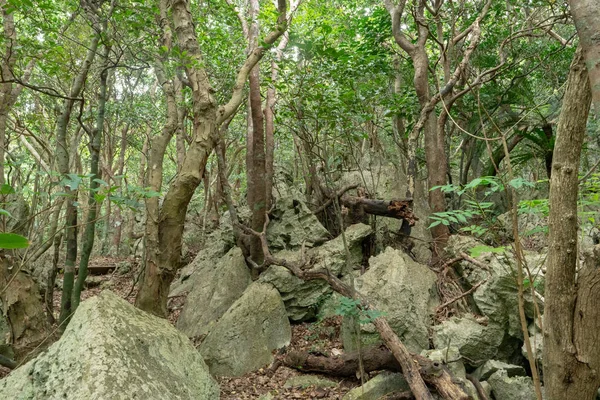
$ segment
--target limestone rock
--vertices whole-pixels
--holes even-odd
[[[499,370],[490,376],[490,377],[487,381],[490,385],[492,389],[492,392],[496,400],[535,400],[536,396],[532,380],[530,377],[520,376],[510,378],[505,370]]]
[[[330,238],[330,234],[317,218],[310,210],[302,200],[304,196],[300,193],[291,190],[278,197],[274,209],[271,213],[271,220],[267,230],[267,237],[271,251],[286,250],[296,250],[301,248],[303,244],[307,247],[312,247],[320,244],[326,241]]]
[[[196,276],[203,278],[198,280],[187,297],[186,301],[177,323],[177,327],[189,337],[203,337],[209,332],[216,322],[243,293],[251,282],[251,276],[242,253],[238,247],[234,247],[227,254],[217,261],[203,263],[196,272]]]
[[[444,348],[448,346],[452,346],[457,347],[462,355],[475,366],[477,366],[486,360],[492,359],[498,354],[498,348],[503,341],[504,333],[503,327],[491,322],[486,326],[479,323],[471,316],[465,316],[463,317],[454,317],[434,327],[433,343],[436,348]]]
[[[454,377],[464,379],[466,376],[466,372],[465,367],[460,354],[459,349],[451,345],[449,348],[434,349],[430,350],[425,350],[421,352],[421,355],[424,356],[433,361],[436,361],[446,365],[448,369]]]
[[[357,291],[367,298],[375,310],[382,312],[394,330],[410,351],[418,352],[429,347],[429,336],[428,331],[432,323],[431,315],[438,302],[435,286],[436,276],[428,267],[414,262],[400,251],[388,247],[384,252],[369,260],[370,267],[363,275],[355,279],[355,286]],[[346,351],[350,351],[356,348],[353,335],[348,333],[347,325],[349,321],[345,317],[343,341]],[[378,334],[370,334],[375,330],[368,325],[363,327],[365,345],[371,344],[378,341]]]
[[[286,268],[279,266],[272,266],[260,276],[259,280],[273,285],[278,289],[285,304],[289,318],[293,321],[300,321],[314,318],[320,305],[329,297],[332,291],[326,282],[319,280],[305,282],[291,274]],[[317,248],[307,250],[305,257],[313,261],[313,269],[329,270],[332,274],[338,276],[343,275],[346,269],[346,253],[341,235]],[[349,262],[351,267],[358,267],[362,261],[362,242],[372,231],[368,225],[357,224],[349,227],[345,230],[346,240],[351,256]],[[274,256],[292,261],[300,261],[301,251],[284,250]]]
[[[400,392],[410,390],[409,386],[402,374],[398,373],[391,373],[385,372],[378,375],[360,387],[358,387],[348,392],[343,398],[343,400],[377,400],[382,398],[388,394],[396,392]]]
[[[219,389],[217,383],[212,379],[202,358],[185,336],[170,325],[166,320],[155,317],[137,309],[111,292],[107,291],[82,303],[77,310],[61,339],[36,358],[14,371],[6,378],[0,381],[0,399],[53,399],[66,398],[75,400],[112,399],[116,400],[164,398],[175,399],[219,399]]]
[[[170,288],[169,298],[184,295],[192,290],[192,289],[198,282],[202,282],[207,278],[200,273],[195,273],[198,271],[204,271],[214,266],[215,262],[229,251],[234,246],[233,237],[230,226],[224,222],[219,230],[212,232],[206,240],[207,245],[199,252],[194,260],[189,264],[182,268],[177,279],[175,279]]]
[[[253,282],[243,294],[227,311],[215,325],[200,347],[200,351],[209,367],[212,374],[222,376],[239,376],[270,364],[273,360],[272,351],[289,344],[291,339],[291,329],[284,305],[278,292],[272,285],[258,282]]]
[[[460,276],[464,278],[470,285],[474,285],[482,281],[487,280],[473,294],[473,300],[483,315],[487,316],[490,320],[499,325],[504,326],[509,335],[515,338],[522,339],[522,333],[519,318],[516,279],[516,262],[512,254],[485,252],[475,258],[487,267],[487,271],[466,261],[458,262],[456,268]],[[542,290],[544,281],[543,266],[546,255],[532,252],[525,252],[525,260],[532,274],[534,282],[533,286],[538,291]],[[469,254],[471,249],[484,244],[471,237],[452,235],[449,240],[446,249],[452,258],[462,252]],[[525,310],[527,317],[531,318],[535,317],[535,308],[533,298],[530,290],[525,290]],[[538,300],[538,307],[543,311],[543,305]]]
[[[375,164],[367,165],[360,171],[353,171],[343,174],[337,185],[341,187],[351,184],[358,184],[366,188],[374,198],[388,200],[405,198],[408,180],[404,171],[400,168],[392,164]],[[425,264],[431,259],[431,253],[429,246],[432,238],[430,230],[427,229],[430,210],[428,203],[428,194],[422,184],[417,183],[413,203],[414,214],[421,220],[411,230],[411,236],[417,239],[413,241],[414,246],[411,250],[418,262]],[[399,248],[398,232],[402,224],[401,220],[390,218],[378,218],[376,235],[377,253],[384,251],[386,247]]]
[[[491,375],[500,370],[506,371],[508,377],[521,376],[525,376],[526,374],[525,369],[521,366],[508,364],[500,361],[494,360],[488,360],[481,366],[474,371],[473,376],[479,380],[484,381],[488,380]]]

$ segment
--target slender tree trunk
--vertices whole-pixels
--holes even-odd
[[[73,83],[69,96],[71,98],[64,100],[62,112],[57,123],[56,148],[57,165],[61,176],[66,178],[69,171],[69,148],[67,142],[67,137],[68,127],[75,100],[80,94],[92,63],[95,57],[100,38],[100,34],[95,34],[89,47],[86,57],[78,74]],[[72,291],[74,282],[75,270],[75,264],[77,256],[77,209],[74,202],[76,201],[76,191],[72,190],[69,186],[65,186],[65,191],[68,196],[66,199],[66,229],[65,238],[67,245],[67,252],[65,262],[62,299],[61,300],[61,311],[59,321],[63,329],[67,326],[63,324],[72,313]]]
[[[98,181],[101,177],[99,168],[101,144],[102,140],[107,98],[108,75],[110,46],[105,44],[103,54],[104,62],[104,66],[100,76],[100,82],[97,118],[95,127],[91,131],[89,147],[90,155],[90,186],[88,204],[89,208],[87,216],[77,279],[72,295],[72,310],[75,311],[79,305],[81,293],[88,273],[88,264],[93,248],[95,237],[96,218],[98,207],[98,203],[95,197],[99,185]]]
[[[121,132],[120,145],[120,150],[117,167],[117,174],[116,183],[119,187],[119,192],[122,197],[124,192],[122,186],[124,181],[123,177],[125,162],[125,155],[127,147],[127,137],[130,126],[128,122]],[[118,206],[115,211],[115,230],[113,234],[113,247],[116,255],[120,255],[123,226],[123,216],[120,208]]]
[[[569,0],[571,11],[582,47],[590,81],[595,112],[596,116],[600,118],[600,7],[597,0]]]
[[[595,399],[600,382],[600,350],[597,337],[600,326],[598,316],[598,305],[600,301],[600,293],[597,289],[598,279],[597,259],[595,265],[577,274],[578,255],[577,234],[578,219],[577,214],[578,176],[580,157],[591,100],[591,89],[581,50],[579,48],[571,66],[557,130],[550,187],[549,244],[545,290],[544,341],[544,379],[547,399],[552,400],[575,399]]]

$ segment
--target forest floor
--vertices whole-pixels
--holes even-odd
[[[284,387],[289,378],[301,375],[308,375],[284,366],[280,366],[273,371],[267,367],[237,378],[217,378],[221,389],[221,400],[242,400],[257,399],[263,395],[271,394],[271,399],[322,399],[339,400],[350,390],[360,385],[359,379],[338,378],[327,376],[314,376],[338,383],[336,387],[324,388],[311,386],[307,387]],[[339,355],[342,351],[342,344],[340,340],[340,331],[341,317],[334,317],[318,322],[296,324],[292,325],[292,340],[286,351],[308,351],[312,353],[328,355]],[[92,275],[88,277],[88,288],[82,292],[82,300],[95,296],[105,289],[109,289],[133,304],[136,294],[135,284],[139,272],[134,264],[132,271],[122,275],[113,272],[103,275]],[[185,301],[183,298],[174,298],[169,301],[169,321],[175,325]],[[111,265],[116,266],[122,259],[99,257],[90,261],[94,264]],[[60,309],[61,291],[57,289],[54,293],[54,310],[56,318]],[[57,280],[62,280],[62,275],[58,275]]]

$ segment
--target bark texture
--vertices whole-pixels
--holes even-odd
[[[600,117],[600,5],[597,0],[569,0],[571,11],[577,30],[587,67],[589,77],[596,116]]]
[[[577,209],[578,175],[581,150],[586,130],[586,124],[591,101],[591,91],[582,53],[579,48],[572,63],[557,130],[550,187],[549,244],[545,296],[544,341],[544,379],[547,399],[551,400],[574,399],[594,399],[600,384],[600,358],[598,354],[598,308],[600,293],[597,289],[597,268],[584,271],[577,277],[578,250],[577,241]]]

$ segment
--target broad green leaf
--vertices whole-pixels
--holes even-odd
[[[17,249],[26,248],[30,245],[28,239],[20,235],[11,233],[0,233],[0,249]]]

